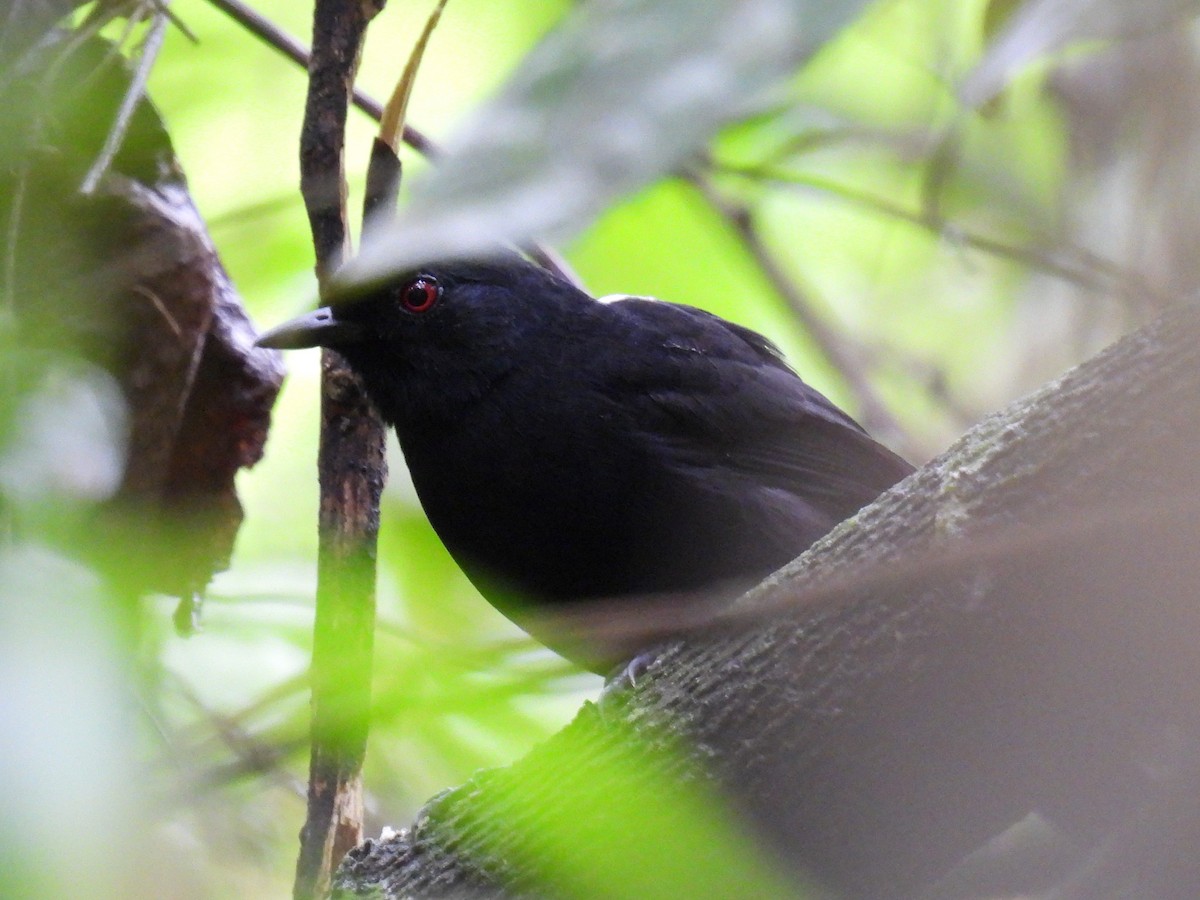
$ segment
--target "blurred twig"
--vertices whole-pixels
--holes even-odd
[[[309,673],[305,671],[269,687],[262,694],[243,706],[232,712],[224,714],[224,719],[233,726],[244,727],[248,721],[272,711],[282,703],[293,698],[309,687]],[[191,743],[199,742],[201,735],[192,733],[205,727],[198,722],[195,726],[176,732],[176,739]]]
[[[137,107],[142,101],[150,71],[163,44],[169,19],[164,9],[158,8],[151,17],[150,28],[143,42],[135,70],[108,132],[103,147],[82,181],[80,191],[85,194],[92,193],[118,153]]]
[[[874,342],[863,348],[870,357],[870,368],[875,369],[890,367],[898,370],[921,386],[926,392],[953,420],[961,430],[981,419],[983,411],[971,408],[951,389],[947,371],[943,366],[923,358],[892,343]]]
[[[818,315],[802,288],[789,276],[763,239],[748,207],[722,193],[704,171],[692,170],[685,175],[710,205],[739,237],[744,247],[767,279],[788,305],[829,362],[842,377],[857,401],[864,424],[871,431],[906,440],[906,430],[892,414],[865,375],[862,355]]]
[[[26,195],[31,167],[30,155],[23,154],[13,173],[14,190],[5,226],[3,269],[0,286],[0,328],[11,328],[15,322],[15,299],[18,245],[25,211]],[[63,43],[48,65],[43,66],[39,81],[39,89],[42,95],[40,107],[51,108],[45,100],[70,57],[99,33],[115,14],[98,8]],[[45,124],[42,116],[35,116],[25,140],[30,147],[40,142]],[[7,88],[10,81],[16,77],[21,68],[15,62],[0,72],[0,89]],[[16,12],[11,10],[7,19],[11,25]],[[6,379],[10,373],[5,369]]]
[[[217,788],[250,774],[270,774],[276,782],[290,793],[303,797],[305,790],[303,783],[284,769],[282,764],[287,757],[303,749],[306,742],[303,736],[283,740],[269,741],[244,729],[236,716],[222,714],[210,708],[183,678],[176,678],[176,688],[183,698],[199,712],[220,741],[234,756],[234,760],[197,773],[194,768],[186,786],[178,795],[180,802],[191,802],[197,792]]]

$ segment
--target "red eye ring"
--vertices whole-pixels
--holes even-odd
[[[441,294],[441,289],[436,279],[430,276],[420,276],[406,284],[400,294],[400,302],[404,309],[413,313],[425,313],[436,304]]]

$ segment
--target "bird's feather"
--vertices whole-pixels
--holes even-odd
[[[671,359],[671,366],[662,365],[662,353],[638,355],[645,364],[630,366],[625,356],[608,372],[616,402],[636,410],[635,424],[669,451],[679,465],[709,472],[720,470],[809,501],[841,521],[913,470],[909,464],[868,436],[858,424],[795,374],[774,344],[761,335],[696,308],[631,297],[613,306],[644,341],[657,343]]]

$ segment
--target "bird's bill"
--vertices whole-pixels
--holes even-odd
[[[360,340],[363,334],[361,326],[356,323],[339,320],[334,312],[327,306],[284,323],[261,334],[255,342],[257,346],[278,349],[298,349],[318,346],[335,347]]]

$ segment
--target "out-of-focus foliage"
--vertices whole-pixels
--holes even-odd
[[[504,91],[474,114],[434,173],[415,184],[409,208],[368,241],[342,274],[348,278],[380,278],[426,259],[486,252],[498,239],[522,245],[538,235],[558,239],[572,235],[612,200],[685,163],[719,126],[765,102],[786,75],[854,17],[862,0],[831,4],[801,0],[710,0],[701,16],[689,0],[627,0],[621,3],[579,5],[523,63]]]
[[[1015,70],[1049,51],[1090,39],[1114,39],[1156,34],[1194,15],[1198,7],[1196,0],[1158,0],[1147,4],[1081,3],[1076,0],[1030,0],[1007,22],[982,60],[963,85],[961,93],[966,104],[974,106],[990,98],[1010,80]],[[1009,3],[993,2],[990,7],[1004,9],[1004,19],[1011,10]]]
[[[917,461],[937,451],[974,419],[1079,360],[1199,283],[1195,89],[1200,69],[1193,24],[1179,0],[1143,3],[1147,21],[1173,21],[1172,28],[1071,32],[1086,11],[1116,17],[1129,0],[1016,4],[999,0],[884,0],[871,5],[813,4],[855,18],[849,28],[776,86],[769,103],[726,128],[680,168],[615,201],[563,250],[594,293],[647,293],[704,307],[776,337],[804,376]],[[184,640],[171,630],[172,598],[149,598],[136,607],[95,572],[77,535],[126,452],[119,398],[105,375],[69,354],[52,367],[20,342],[0,279],[0,781],[8,799],[0,846],[0,894],[7,896],[251,896],[286,893],[303,806],[307,662],[316,551],[316,354],[292,354],[265,461],[238,482],[246,516],[232,568],[211,585],[203,634]],[[504,764],[556,728],[597,684],[533,645],[479,600],[427,527],[394,446],[381,541],[376,710],[366,772],[370,827],[404,823],[427,796],[485,766]],[[296,144],[303,104],[304,74],[201,0],[177,0],[171,8],[200,39],[196,45],[172,27],[149,84],[226,267],[260,324],[273,323],[313,303],[312,253],[299,194]],[[429,47],[409,119],[437,140],[452,134],[576,3],[452,0]],[[371,28],[360,84],[385,97],[429,9],[394,0]],[[359,197],[372,125],[353,116],[347,157],[352,193]],[[258,9],[296,35],[309,34],[306,4],[264,0]],[[987,77],[987,91],[964,105],[964,84]],[[427,166],[409,155],[408,178]],[[1047,7],[1070,15],[1035,17]]]

